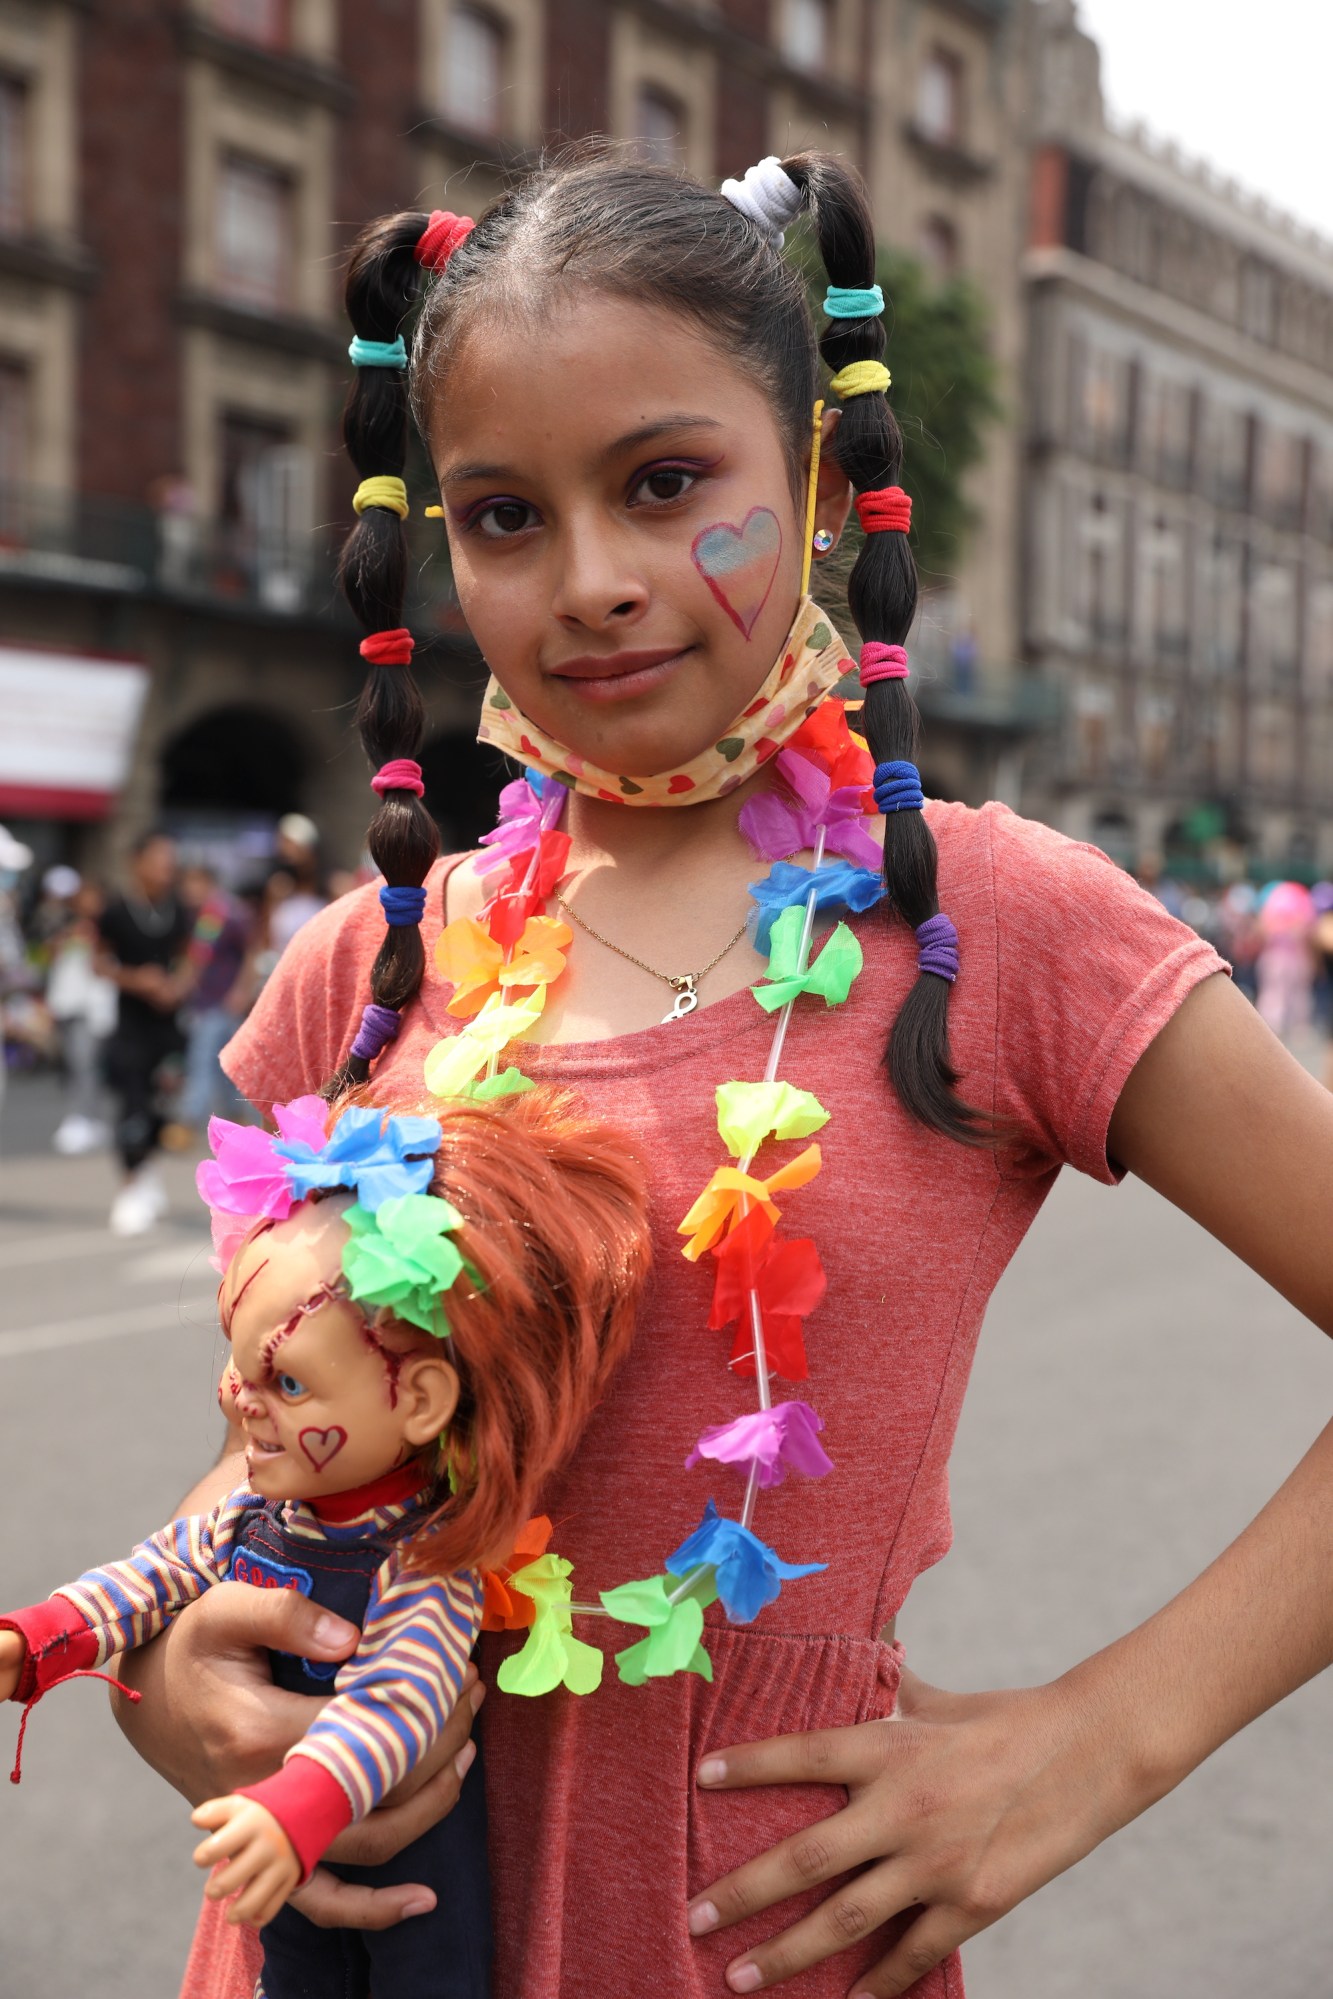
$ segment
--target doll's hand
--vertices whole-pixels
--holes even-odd
[[[697,1777],[706,1790],[801,1782],[847,1786],[848,1805],[697,1893],[688,1909],[691,1934],[702,1936],[768,1909],[794,1894],[848,1875],[812,1913],[742,1953],[726,1969],[729,1989],[747,1994],[773,1986],[869,1937],[887,1923],[883,1957],[851,1985],[851,1999],[889,1999],[903,1993],[957,1947],[1075,1862],[1142,1808],[1097,1739],[1098,1723],[1067,1684],[966,1697],[948,1694],[904,1673],[898,1717],[851,1727],[708,1751]]]
[[[26,1642],[18,1632],[4,1631],[0,1633],[0,1701],[6,1701],[12,1698],[19,1684],[26,1653]]]
[[[204,1892],[208,1899],[236,1898],[226,1915],[230,1924],[249,1923],[259,1928],[272,1920],[300,1882],[301,1868],[289,1839],[272,1813],[255,1800],[234,1795],[206,1801],[191,1814],[192,1823],[212,1833],[192,1853],[195,1865],[213,1870]]]

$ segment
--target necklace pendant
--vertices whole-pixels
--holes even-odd
[[[698,1008],[698,996],[696,988],[698,975],[686,974],[667,981],[677,994],[672,1010],[662,1018],[662,1025],[684,1018]]]

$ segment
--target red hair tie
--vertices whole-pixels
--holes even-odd
[[[382,666],[410,666],[414,649],[412,634],[407,628],[395,628],[370,634],[360,642],[359,652],[369,663]]]
[[[425,793],[421,767],[415,760],[403,758],[387,761],[371,779],[371,787],[379,796],[390,790],[413,791],[419,798]]]
[[[472,218],[438,210],[432,212],[427,225],[415,247],[416,261],[425,268],[437,273],[443,270],[452,255],[476,225]]]
[[[907,678],[909,673],[908,654],[902,645],[868,641],[861,648],[859,663],[860,684],[864,689],[882,680]]]
[[[894,486],[870,491],[856,496],[854,504],[863,529],[868,534],[880,532],[910,532],[912,505],[910,497],[902,488]]]

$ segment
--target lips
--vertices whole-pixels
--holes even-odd
[[[284,1447],[277,1441],[272,1442],[250,1436],[247,1440],[247,1456],[264,1457],[272,1457],[284,1454]]]
[[[627,650],[607,655],[582,655],[546,669],[554,677],[582,680],[600,680],[632,676],[662,665],[679,657],[684,649],[679,647],[664,647],[652,649]]]

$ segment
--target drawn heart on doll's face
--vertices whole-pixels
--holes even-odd
[[[301,1449],[316,1470],[323,1470],[338,1453],[347,1441],[347,1432],[341,1426],[333,1425],[325,1429],[305,1428],[299,1432],[298,1439]]]
[[[778,517],[767,507],[752,508],[739,528],[730,523],[716,523],[702,530],[692,543],[691,558],[713,595],[748,640],[771,592],[781,556],[782,532]]]

